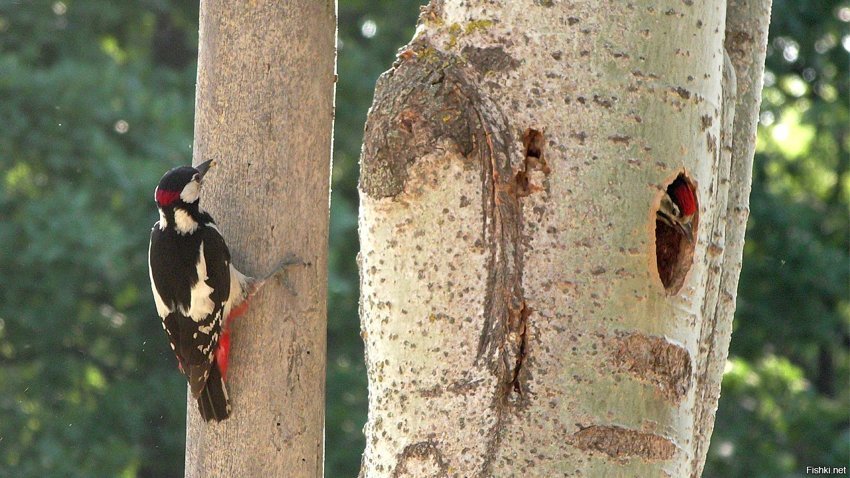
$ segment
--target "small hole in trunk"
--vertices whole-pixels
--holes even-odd
[[[680,290],[692,265],[694,249],[698,234],[699,210],[695,184],[683,171],[659,193],[655,218],[655,246],[657,270],[661,281],[668,293],[675,294]]]

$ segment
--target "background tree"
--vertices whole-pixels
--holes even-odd
[[[0,474],[23,477],[182,476],[185,433],[185,384],[158,325],[148,289],[145,256],[148,230],[155,220],[152,187],[167,168],[190,161],[199,9],[196,2],[0,0]],[[850,439],[846,408],[848,388],[848,207],[848,50],[846,35],[850,6],[846,0],[819,1],[775,0],[768,49],[762,119],[755,162],[750,220],[729,362],[704,477],[774,477],[801,474],[808,463],[845,463]],[[341,0],[339,6],[339,52],[329,278],[328,380],[326,477],[356,476],[365,443],[361,429],[366,417],[366,382],[357,311],[356,172],[364,122],[377,76],[392,63],[396,49],[411,38],[420,3],[413,0]]]

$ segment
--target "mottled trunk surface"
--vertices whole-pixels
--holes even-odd
[[[367,356],[370,398],[362,477],[496,476],[699,476],[707,450],[730,334],[747,211],[751,164],[770,1],[728,7],[736,16],[726,34],[727,2],[658,1],[640,2],[444,0],[424,8],[415,37],[379,82],[367,124],[361,166],[361,318]],[[655,222],[662,192],[678,176],[695,188],[699,205],[694,244]]]
[[[207,177],[202,204],[215,218],[230,247],[235,265],[248,275],[261,276],[270,272],[289,253],[294,253],[310,265],[292,267],[284,280],[271,282],[255,297],[247,314],[234,323],[228,385],[232,406],[231,418],[221,423],[203,423],[193,399],[188,405],[186,477],[322,477],[326,330],[326,283],[330,157],[333,111],[335,44],[335,2],[314,0],[233,2],[218,0],[201,1],[199,61],[196,107],[194,162],[215,158],[218,162]]]

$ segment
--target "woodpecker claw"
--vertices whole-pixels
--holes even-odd
[[[293,295],[297,295],[295,290],[288,277],[288,267],[299,265],[306,267],[311,265],[311,263],[303,260],[293,253],[287,253],[283,258],[270,273],[261,278],[251,278],[247,290],[246,298],[249,298],[256,294],[267,282],[274,277],[280,276],[280,281]]]
[[[288,267],[296,265],[308,266],[312,264],[303,260],[293,253],[287,253],[283,259],[276,266],[273,271],[261,279],[260,282],[264,282],[273,277],[286,272]]]
[[[277,265],[270,274],[266,275],[260,282],[261,285],[273,277],[279,277],[280,282],[283,284],[292,295],[298,295],[288,276],[288,267],[299,265],[306,267],[312,264],[303,260],[293,253],[287,253],[281,261]]]

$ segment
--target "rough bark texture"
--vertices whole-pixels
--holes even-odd
[[[726,2],[659,1],[606,3],[604,9],[595,1],[436,0],[423,10],[416,36],[379,81],[366,128],[361,165],[361,316],[369,377],[370,399],[362,477],[520,476],[695,476],[700,474],[713,420],[729,338],[742,246],[769,2],[734,10],[728,33],[757,29],[747,41],[726,39],[732,62],[725,52]],[[681,174],[695,188],[699,205],[694,245],[655,227],[661,192]],[[661,282],[656,251],[664,251],[667,283]]]
[[[727,7],[725,48],[729,62],[726,68],[733,70],[736,86],[730,98],[724,97],[724,109],[728,101],[734,111],[733,118],[726,117],[725,122],[732,122],[723,138],[723,166],[727,171],[729,181],[720,180],[724,190],[726,213],[722,223],[718,225],[718,237],[723,240],[709,247],[717,256],[711,270],[714,280],[712,293],[716,295],[704,305],[701,335],[701,367],[695,413],[695,449],[690,476],[697,477],[701,475],[714,423],[714,419],[720,394],[720,384],[727,357],[741,266],[752,178],[752,164],[754,155],[769,24],[772,0],[728,0]]]
[[[186,477],[322,477],[326,332],[326,278],[330,160],[333,108],[335,41],[335,2],[313,0],[236,2],[203,0],[200,13],[200,39],[194,150],[196,163],[214,157],[218,162],[207,178],[202,206],[210,211],[230,245],[234,264],[244,272],[256,276],[268,274],[288,253],[294,253],[310,265],[292,267],[284,280],[270,283],[255,298],[247,315],[235,321],[228,384],[233,409],[231,418],[219,424],[202,422],[193,400],[188,405]]]

